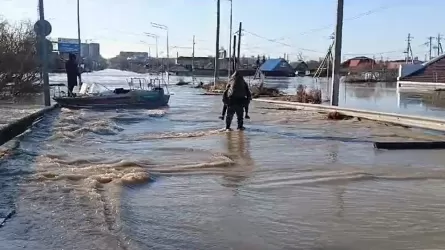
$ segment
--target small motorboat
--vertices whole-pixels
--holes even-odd
[[[161,86],[162,79],[157,78],[148,80],[144,78],[130,78],[127,82],[130,88],[120,88],[110,89],[103,85],[96,83],[83,83],[80,91],[74,96],[61,96],[59,90],[59,96],[53,98],[61,107],[70,108],[103,109],[107,109],[126,108],[130,109],[141,108],[152,109],[167,106],[170,98],[170,94],[165,83]],[[96,91],[102,87],[106,89],[105,91]]]

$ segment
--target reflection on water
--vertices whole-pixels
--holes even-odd
[[[227,141],[227,146],[228,156],[239,166],[233,170],[235,171],[226,171],[223,176],[223,178],[227,182],[221,185],[225,185],[223,186],[234,188],[236,193],[237,188],[241,186],[242,184],[248,177],[252,173],[254,166],[254,162],[250,155],[248,141],[244,132],[237,132],[232,132],[226,133]]]
[[[361,249],[421,249],[441,248],[445,244],[444,189],[445,172],[443,168],[444,156],[443,151],[375,151],[371,141],[424,139],[429,140],[444,140],[445,135],[428,135],[420,131],[361,120],[332,121],[317,112],[280,110],[266,104],[252,103],[251,120],[246,121],[247,131],[222,132],[223,122],[217,119],[221,108],[221,97],[198,95],[199,90],[173,86],[174,97],[169,108],[156,110],[127,110],[99,111],[62,109],[45,118],[34,130],[1,148],[0,161],[0,202],[0,218],[15,209],[17,213],[0,230],[0,249],[276,249]],[[377,84],[371,92],[378,92],[376,105],[393,93],[392,88]],[[358,86],[343,85],[349,93],[365,96]],[[124,77],[103,75],[95,80]],[[364,100],[352,94],[347,99]]]

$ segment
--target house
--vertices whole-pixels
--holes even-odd
[[[371,69],[376,65],[376,61],[373,59],[367,57],[361,56],[357,57],[355,57],[347,60],[342,63],[341,67],[348,70],[348,72],[360,72],[367,71]]]
[[[261,72],[266,76],[287,77],[293,77],[295,76],[295,72],[291,65],[284,59],[280,58],[278,59],[270,59],[265,61],[260,67]]]
[[[291,65],[296,73],[300,75],[305,75],[308,70],[309,70],[309,66],[308,65],[305,61],[300,60],[296,62],[292,62]]]
[[[409,84],[428,85],[439,85],[443,88],[445,85],[445,54],[437,57],[429,61],[422,64],[409,64],[401,65],[399,69],[398,85],[405,83]]]
[[[398,60],[393,60],[384,62],[385,66],[386,64],[386,69],[391,70],[396,70],[398,71],[401,65],[410,64],[412,64],[412,63],[411,62],[407,63],[406,60],[407,59],[400,59]],[[421,64],[424,62],[415,59],[413,62],[413,64],[416,64]]]

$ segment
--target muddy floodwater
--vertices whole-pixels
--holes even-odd
[[[3,146],[0,161],[0,218],[11,215],[0,229],[0,250],[31,249],[227,249],[443,249],[445,245],[445,151],[386,151],[373,149],[373,141],[444,140],[445,135],[357,119],[330,122],[323,113],[304,111],[292,111],[254,102],[251,107],[251,120],[246,122],[247,131],[221,131],[224,125],[218,118],[221,108],[221,98],[217,96],[202,96],[199,90],[184,86],[169,88],[173,94],[169,108],[154,110],[123,110],[101,111],[61,109],[52,113],[29,132]]]

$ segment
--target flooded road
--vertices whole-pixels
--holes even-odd
[[[63,109],[48,116],[31,131],[2,148],[4,156],[0,160],[0,219],[12,211],[17,211],[0,229],[0,249],[308,249],[437,249],[445,246],[445,211],[444,198],[445,176],[443,151],[378,151],[373,149],[373,140],[445,139],[443,135],[433,134],[362,120],[328,121],[323,114],[305,111],[285,111],[263,104],[252,103],[251,120],[246,123],[247,131],[222,132],[223,122],[217,119],[221,108],[221,97],[199,95],[200,91],[192,88],[171,86],[173,94],[169,108],[154,110],[74,111]],[[127,76],[115,76],[116,85]]]

